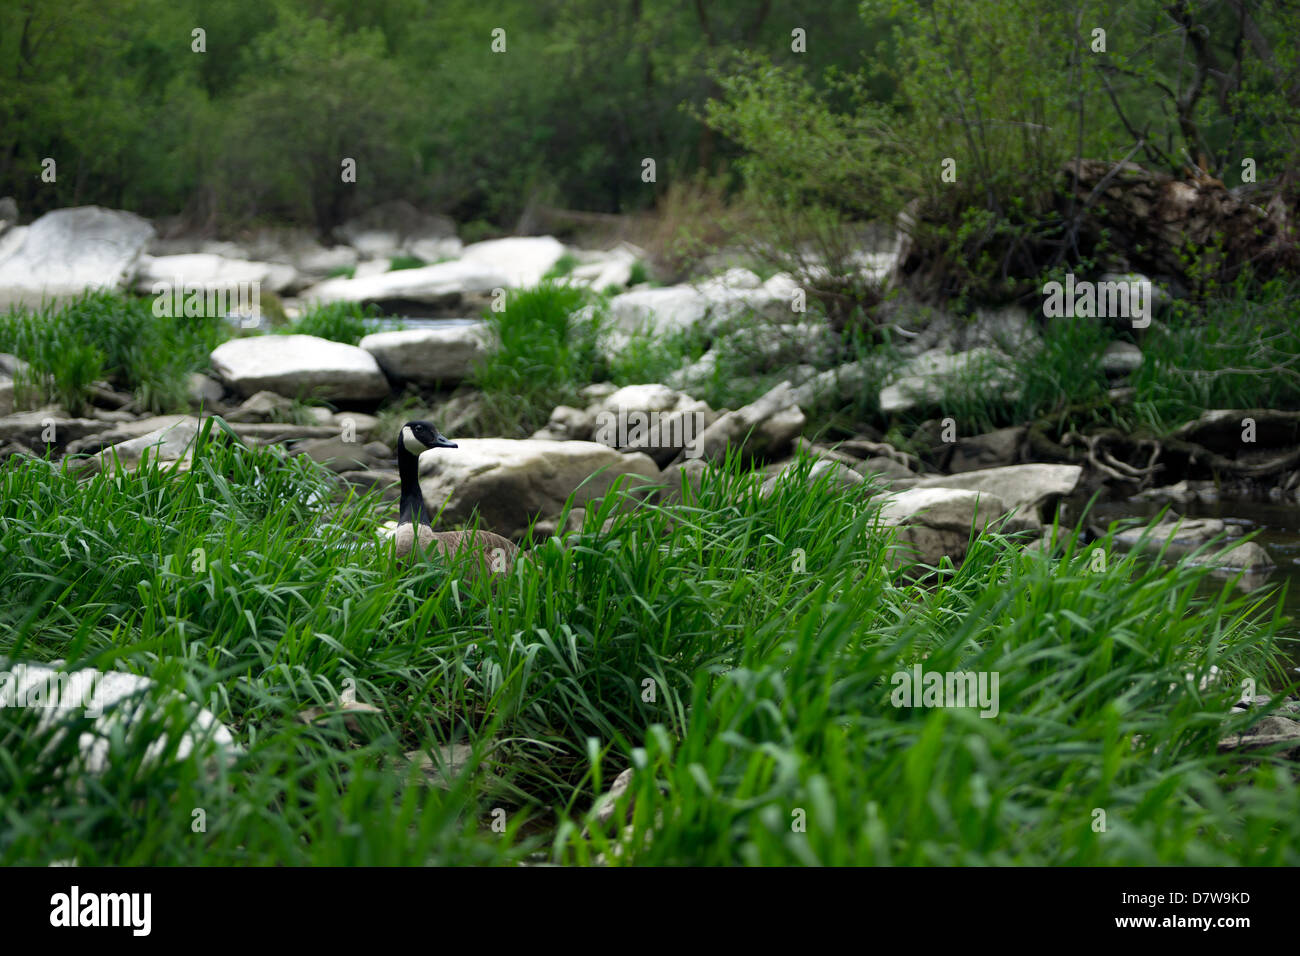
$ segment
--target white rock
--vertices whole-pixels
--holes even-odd
[[[367,351],[355,346],[306,335],[263,335],[229,340],[216,348],[209,357],[215,372],[227,383],[245,397],[264,389],[289,397],[308,396],[329,400],[368,400],[381,398],[389,394],[389,384],[374,357]]]
[[[72,297],[92,289],[123,290],[132,275],[139,257],[154,234],[152,224],[133,213],[109,210],[94,205],[56,210],[41,217],[22,234],[20,244],[0,262],[0,309],[20,303],[38,307],[42,302]]]
[[[487,295],[497,288],[509,286],[508,276],[479,263],[460,260],[352,279],[342,278],[328,279],[303,291],[299,297],[303,302],[328,302],[341,301],[364,302],[409,301],[436,304],[450,297],[468,294]]]
[[[26,226],[12,226],[0,236],[0,262],[15,252],[20,248],[30,227]]]
[[[1007,507],[1016,509],[1018,513],[1038,517],[1040,508],[1045,504],[1073,493],[1078,485],[1083,472],[1081,466],[1065,464],[1040,464],[1036,463],[981,469],[952,475],[927,477],[918,481],[913,487],[918,489],[933,488],[952,488],[986,492],[997,496]]]
[[[392,380],[416,382],[420,384],[457,383],[468,377],[474,365],[487,354],[488,342],[485,323],[478,323],[431,328],[378,332],[364,337],[358,345],[373,355],[387,376]]]
[[[138,464],[147,449],[150,461],[159,462],[179,461],[187,457],[198,434],[200,423],[196,417],[187,417],[150,432],[145,435],[110,446],[101,452],[100,460],[103,467],[110,467],[115,459],[128,467]]]
[[[697,290],[688,286],[672,286],[670,287],[636,289],[613,297],[609,303],[609,319],[612,326],[625,333],[645,332],[659,334],[688,329],[704,319],[711,308],[710,300]]]
[[[552,237],[512,237],[475,243],[464,247],[460,260],[462,264],[479,268],[486,272],[504,276],[506,286],[514,288],[534,287],[565,253],[564,245]]]
[[[148,678],[117,671],[102,672],[91,668],[61,673],[54,667],[35,663],[19,663],[0,673],[0,700],[3,706],[40,706],[35,729],[45,731],[83,715],[92,719],[90,727],[78,735],[78,748],[84,769],[91,774],[100,774],[108,768],[112,753],[111,740],[116,734],[128,733],[154,710],[148,695],[155,683]],[[205,709],[196,707],[189,727],[176,743],[175,760],[185,760],[194,751],[227,754],[236,750],[234,739],[229,729]],[[172,742],[163,738],[152,741],[144,752],[144,762],[156,762]],[[47,741],[47,749],[56,747],[66,731],[57,728]],[[44,702],[41,706],[33,704],[33,696]],[[180,699],[176,692],[167,692],[170,698]]]
[[[23,360],[11,354],[5,353],[0,353],[0,417],[12,414],[15,406],[14,396],[15,390],[15,378],[22,378],[30,374],[30,366]]]
[[[958,563],[964,558],[972,527],[984,532],[991,525],[1005,533],[1041,530],[1041,524],[1031,515],[1018,514],[1002,521],[1010,509],[998,496],[966,489],[940,488],[914,488],[902,492],[886,502],[880,513],[881,525],[897,528],[897,541],[901,548],[895,559],[899,564],[914,561],[933,566],[946,556]]]
[[[1116,375],[1129,374],[1138,370],[1143,365],[1143,353],[1139,347],[1131,343],[1120,341],[1113,341],[1106,348],[1101,358],[1101,366],[1106,373]]]
[[[142,256],[136,273],[135,290],[142,293],[154,293],[156,282],[183,287],[194,286],[201,288],[230,288],[242,282],[258,283],[261,288],[277,293],[293,284],[298,275],[291,265],[235,259],[204,253],[163,256]]]

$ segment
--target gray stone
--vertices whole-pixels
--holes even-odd
[[[946,488],[965,489],[995,494],[1007,507],[1016,509],[1018,513],[1038,517],[1045,506],[1073,493],[1078,486],[1082,473],[1081,466],[1060,464],[1026,464],[966,472],[958,475],[934,476],[921,479],[913,488]]]
[[[914,479],[918,477],[904,465],[893,459],[879,456],[866,459],[853,466],[858,473],[864,476],[875,475],[890,479]]]
[[[795,396],[789,382],[783,381],[748,405],[720,416],[701,435],[698,442],[702,457],[710,462],[724,459],[728,447],[738,447],[750,458],[776,457],[792,443],[804,425],[802,413],[782,415],[778,414],[795,407]],[[766,429],[761,426],[770,422]]]
[[[45,748],[52,751],[68,730],[62,724],[76,720],[79,767],[69,768],[99,775],[107,769],[114,755],[113,739],[134,736],[156,710],[153,700],[181,698],[174,690],[156,694],[153,680],[117,670],[104,672],[89,668],[61,673],[56,666],[28,662],[10,665],[6,679],[0,681],[0,697],[6,707],[40,694],[46,705],[36,708],[39,714],[35,727],[36,732],[51,732]],[[224,760],[238,751],[231,731],[210,713],[194,704],[188,727],[180,733],[179,740],[155,739],[148,743],[141,758],[145,765],[154,764],[175,748],[169,759],[183,762],[193,754]],[[77,719],[84,716],[92,719],[86,726]],[[166,731],[177,729],[169,719]],[[150,721],[147,732],[154,733],[156,729]]]
[[[15,410],[15,380],[25,378],[30,375],[30,366],[23,360],[11,354],[5,353],[0,353],[0,417],[12,414]]]
[[[1140,349],[1134,344],[1122,341],[1113,341],[1106,347],[1101,358],[1101,365],[1104,372],[1108,375],[1114,376],[1127,375],[1138,370],[1141,366],[1143,361],[1143,355]]]
[[[61,449],[86,436],[109,430],[113,425],[91,418],[74,418],[69,416],[66,411],[56,406],[46,406],[33,410],[18,412],[0,418],[0,441],[15,441],[36,449],[44,448],[47,444]]]
[[[294,408],[294,401],[272,391],[259,391],[248,398],[237,408],[225,416],[227,421],[237,423],[264,422],[279,420],[288,420]]]
[[[187,395],[191,405],[201,407],[211,407],[221,402],[224,396],[224,389],[221,383],[202,373],[193,372],[188,376]]]
[[[504,276],[504,285],[510,288],[525,288],[536,286],[565,253],[564,244],[549,236],[535,237],[511,237],[480,242],[465,246],[459,260],[463,264]]]
[[[113,424],[105,429],[70,442],[67,447],[68,454],[95,454],[103,449],[167,430],[178,424],[193,419],[188,415],[174,415],[152,416],[138,419],[134,418]]]
[[[439,263],[418,268],[384,272],[375,275],[327,279],[302,291],[299,297],[303,303],[325,303],[342,301],[399,306],[404,303],[441,304],[457,301],[467,295],[484,296],[509,285],[508,276],[478,262],[460,260]]]
[[[374,357],[362,348],[307,335],[263,335],[230,340],[217,347],[210,358],[213,369],[233,389],[246,396],[265,390],[291,397],[312,397],[326,400],[359,401],[380,399],[389,395],[389,384]]]
[[[153,226],[146,220],[132,213],[87,206],[56,210],[41,217],[29,226],[16,246],[0,262],[0,309],[20,304],[38,308],[44,302],[64,300],[93,289],[120,291],[126,287],[139,257],[154,234]]]
[[[885,503],[880,513],[881,525],[896,528],[899,550],[895,557],[896,564],[918,563],[934,567],[945,555],[956,564],[964,559],[972,527],[984,532],[991,527],[1005,533],[1024,531],[1039,532],[1042,526],[1031,514],[1017,514],[1007,518],[1010,508],[998,496],[966,489],[934,487],[908,489]]]
[[[348,442],[336,437],[311,439],[299,443],[294,449],[294,454],[304,454],[334,472],[367,472],[378,469],[382,466],[383,462],[372,457],[360,443]]]
[[[424,213],[405,200],[394,200],[372,206],[335,229],[336,236],[366,256],[387,258],[397,255],[404,246],[422,239],[444,239],[456,236],[455,224],[449,217]]]
[[[1227,571],[1240,570],[1258,572],[1274,567],[1275,563],[1263,547],[1252,541],[1239,540],[1242,528],[1211,518],[1189,519],[1172,516],[1149,529],[1135,528],[1123,530],[1115,535],[1115,541],[1128,547],[1140,547],[1151,553],[1157,553],[1164,549],[1169,558],[1179,558],[1187,555],[1220,535],[1226,535],[1229,539],[1226,543],[1189,559],[1189,563],[1210,566]]]
[[[286,264],[231,259],[212,254],[196,253],[192,254],[155,257],[146,255],[140,258],[135,279],[135,290],[141,293],[156,293],[177,287],[183,290],[235,289],[242,283],[255,284],[258,289],[278,293],[293,285],[297,279],[296,269]]]
[[[1014,426],[975,436],[959,439],[955,442],[951,456],[947,463],[947,468],[952,474],[1013,465],[1019,461],[1021,448],[1024,444],[1027,428],[1023,426]]]
[[[343,480],[355,486],[364,492],[376,488],[380,490],[383,500],[395,501],[400,499],[400,476],[395,470],[373,469],[352,471],[344,471],[338,476]]]
[[[659,470],[650,458],[640,453],[624,454],[596,442],[490,439],[458,439],[458,449],[436,449],[421,456],[421,491],[430,514],[441,514],[440,523],[445,526],[467,521],[476,510],[482,518],[481,527],[509,537],[521,534],[534,519],[560,513],[572,493],[575,505],[582,506],[605,495],[619,475],[629,475],[633,484],[658,481]]]
[[[822,459],[812,463],[807,473],[806,485],[810,488],[819,485],[828,490],[843,490],[856,488],[864,484],[864,478],[850,467],[841,462],[827,459]],[[798,473],[798,462],[789,462],[779,472],[766,480],[759,490],[760,497],[768,498],[775,492],[777,485]]]
[[[639,451],[648,454],[660,466],[666,465],[681,454],[697,458],[700,438],[719,416],[707,404],[660,384],[643,384],[624,387],[592,404],[582,414],[591,421],[590,439],[624,451]]]
[[[373,355],[387,376],[394,381],[408,381],[425,385],[458,383],[468,378],[475,366],[488,354],[488,340],[486,324],[458,325],[442,327],[380,332],[365,336],[358,345]]]
[[[97,462],[101,468],[112,468],[117,463],[128,469],[133,469],[141,463],[146,452],[151,462],[173,462],[188,461],[200,426],[199,419],[192,417],[186,417],[181,420],[157,429],[143,436],[112,445],[100,451]]]

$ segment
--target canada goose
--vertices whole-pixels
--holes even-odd
[[[449,556],[465,548],[477,549],[492,571],[509,570],[513,565],[519,549],[513,542],[498,534],[486,531],[456,532],[434,532],[425,510],[422,492],[419,485],[418,464],[421,453],[434,448],[458,448],[456,444],[442,435],[433,423],[422,421],[411,421],[402,426],[397,441],[397,456],[401,490],[398,524],[394,537],[398,557],[408,557],[418,547],[420,551]]]

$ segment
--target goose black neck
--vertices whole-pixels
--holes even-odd
[[[399,524],[409,523],[431,525],[427,515],[425,514],[422,493],[419,486],[418,471],[418,457],[407,450],[399,438],[397,458],[401,487],[401,494],[399,514]]]

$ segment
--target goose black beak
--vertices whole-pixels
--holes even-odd
[[[458,445],[439,433],[436,436],[436,443],[434,447],[447,448],[458,448]]]

